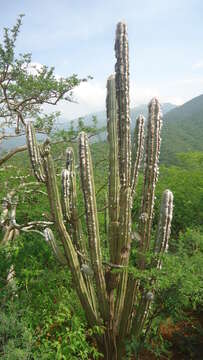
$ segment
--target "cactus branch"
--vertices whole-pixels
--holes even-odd
[[[61,176],[62,182],[62,206],[64,218],[67,220],[65,221],[69,221],[71,216],[71,193],[72,195],[71,186],[71,176],[70,171],[66,170],[68,169],[63,169],[62,172]]]
[[[161,257],[163,253],[167,252],[168,247],[168,243],[170,236],[171,228],[171,224],[173,213],[173,195],[171,191],[169,190],[165,190],[162,197],[162,201],[161,205],[159,222],[157,235],[154,248],[154,254],[158,256],[156,262],[155,261],[157,268],[161,268]]]
[[[115,53],[117,61],[115,66],[116,74],[115,78],[116,80],[116,92],[118,111],[118,147],[119,169],[120,184],[119,205],[119,224],[118,245],[116,251],[116,257],[115,259],[117,264],[128,265],[131,242],[131,211],[132,205],[131,186],[131,154],[130,113],[129,98],[129,60],[128,49],[127,26],[123,23],[118,23],[116,32]],[[121,275],[117,290],[116,304],[115,306],[116,326],[119,327],[120,319],[121,319],[126,291],[128,275],[128,271],[124,270]]]
[[[139,231],[141,238],[141,243],[140,250],[143,255],[149,248],[150,239],[151,235],[151,230],[153,213],[154,205],[155,187],[158,179],[158,175],[159,171],[158,166],[161,139],[160,134],[162,124],[162,120],[159,102],[155,97],[150,103],[149,106],[148,129],[147,134],[146,149],[144,177],[143,192],[139,225]],[[141,267],[144,267],[145,262],[142,256],[140,264]]]
[[[48,194],[52,216],[59,236],[64,248],[64,254],[66,258],[72,274],[76,289],[82,305],[86,313],[87,319],[90,324],[94,325],[99,323],[99,319],[98,315],[93,308],[82,273],[80,269],[80,265],[77,253],[73,245],[70,237],[65,227],[63,220],[63,216],[57,184],[56,177],[53,160],[50,154],[50,144],[48,140],[46,140],[41,151],[43,169],[45,175]],[[28,144],[32,140],[27,133],[27,138]]]
[[[137,119],[136,124],[134,135],[134,152],[136,155],[132,176],[131,186],[132,190],[132,199],[134,196],[136,191],[136,187],[138,178],[139,170],[143,156],[144,148],[144,118],[141,114]]]
[[[96,284],[96,289],[98,298],[100,302],[100,310],[104,320],[106,320],[108,316],[108,307],[106,287],[103,270],[102,263],[102,259],[100,243],[99,228],[97,213],[96,201],[92,165],[91,156],[89,147],[88,142],[88,138],[86,134],[82,132],[79,137],[79,146],[80,168],[81,180],[84,199],[86,212],[86,219],[88,235],[89,246],[92,268],[94,272]]]
[[[28,151],[29,153],[31,162],[35,177],[36,177],[39,182],[45,182],[45,177],[43,169],[39,146],[37,142],[33,124],[30,122],[28,122],[26,126],[26,134]]]
[[[160,215],[158,229],[154,250],[156,257],[155,261],[152,262],[152,266],[156,266],[158,270],[161,269],[161,258],[163,254],[167,251],[168,242],[170,235],[172,217],[173,209],[173,193],[169,190],[165,190],[163,194],[162,199],[160,211]],[[153,300],[154,296],[154,292],[145,292],[142,297],[138,310],[138,316],[134,320],[133,329],[135,336],[139,336],[144,326],[148,313],[150,309],[150,305]],[[151,286],[155,286],[155,281],[151,282]]]
[[[111,262],[115,263],[115,256],[117,252],[118,230],[119,206],[119,192],[120,186],[119,175],[118,152],[118,145],[117,122],[117,105],[115,83],[115,76],[111,75],[107,81],[107,96],[106,100],[107,116],[107,127],[109,147],[109,201],[108,199],[109,207],[109,238],[110,258]]]
[[[151,225],[153,213],[154,203],[155,186],[158,178],[158,165],[160,146],[161,115],[160,111],[160,107],[157,99],[152,99],[149,105],[148,127],[145,160],[144,180],[142,201],[141,208],[141,214],[139,224],[139,234],[141,238],[141,250],[143,253],[148,250],[151,233]],[[121,320],[120,333],[121,337],[126,335],[130,330],[132,322],[132,316],[131,318],[132,311],[136,298],[136,290],[138,287],[139,282],[129,275],[126,296]],[[139,260],[139,267],[144,267],[145,261],[142,253]],[[144,305],[140,306],[138,313],[142,311]],[[138,152],[136,158],[138,158]],[[136,179],[135,175],[134,179]]]
[[[83,254],[79,258],[81,268],[88,265],[86,260],[84,260],[88,255],[85,238],[82,230],[82,226],[78,215],[77,206],[76,181],[74,153],[72,148],[67,148],[66,153],[66,169],[61,173],[65,175],[62,183],[62,187],[63,191],[62,201],[64,205],[66,213],[66,217],[69,222],[70,228],[70,234],[72,238],[73,243],[78,253]],[[91,299],[92,305],[96,312],[97,310],[97,306],[96,297],[93,284],[92,278],[85,275],[83,271],[84,278],[87,288],[87,290]]]
[[[115,66],[116,76],[115,78],[116,82],[116,94],[118,105],[118,138],[119,154],[118,152],[119,160],[119,169],[120,181],[121,187],[126,187],[130,183],[131,169],[131,153],[130,130],[130,125],[129,84],[129,63],[128,46],[127,27],[125,23],[121,22],[117,25],[115,47],[115,53],[117,61]]]

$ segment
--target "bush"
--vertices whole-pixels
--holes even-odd
[[[26,321],[22,318],[26,315],[19,311],[18,311],[13,301],[9,301],[3,309],[1,306],[0,319],[0,358],[4,360],[26,360],[31,359],[33,340],[32,334],[30,330],[27,326]]]
[[[164,265],[162,270],[157,277],[156,286],[156,295],[152,306],[147,324],[140,343],[138,344],[134,343],[128,344],[128,349],[133,349],[139,352],[144,348],[149,350],[158,358],[165,355],[170,359],[170,349],[174,346],[178,347],[179,355],[184,354],[184,358],[199,359],[198,350],[201,346],[202,333],[201,326],[201,314],[203,303],[202,271],[203,257],[203,234],[200,229],[187,229],[185,233],[181,233],[178,239],[172,241],[171,251],[164,257]]]
[[[99,329],[88,329],[83,311],[71,283],[71,277],[67,267],[63,268],[57,264],[49,248],[43,239],[35,234],[26,234],[15,239],[15,243],[9,246],[0,248],[0,259],[7,258],[7,267],[4,260],[4,277],[1,284],[1,307],[6,310],[1,312],[0,321],[0,346],[2,359],[11,360],[26,360],[30,359],[34,360],[77,359],[85,360],[90,358],[97,359],[99,354],[95,346],[86,340],[94,333],[99,331]],[[12,263],[15,270],[15,293],[10,286],[6,285],[5,279],[9,268]]]

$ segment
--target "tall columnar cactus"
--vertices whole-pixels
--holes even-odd
[[[47,240],[61,264],[67,264],[72,274],[74,284],[90,325],[103,325],[105,329],[103,336],[96,339],[106,359],[122,359],[124,347],[123,339],[134,334],[139,338],[143,330],[155,292],[155,280],[151,281],[151,291],[146,291],[140,284],[139,278],[135,279],[129,271],[129,263],[132,244],[132,204],[135,197],[139,169],[144,154],[144,174],[142,198],[140,206],[140,215],[137,223],[137,232],[139,239],[138,256],[136,260],[139,271],[145,270],[147,265],[147,254],[150,248],[155,194],[155,188],[158,178],[158,165],[161,139],[160,134],[162,121],[160,107],[158,100],[154,98],[150,103],[146,138],[144,142],[144,119],[141,114],[137,120],[132,148],[135,153],[131,157],[131,137],[129,95],[129,73],[127,28],[124,23],[117,24],[115,48],[116,56],[115,75],[111,75],[107,81],[107,96],[106,100],[107,114],[107,130],[109,146],[109,173],[108,200],[104,203],[108,204],[108,225],[107,234],[109,250],[109,261],[103,261],[102,256],[93,171],[90,148],[88,142],[88,137],[83,131],[79,137],[79,162],[81,185],[84,199],[87,235],[83,234],[77,207],[76,179],[73,149],[67,148],[66,168],[62,172],[62,189],[60,198],[54,165],[50,152],[49,140],[40,148],[37,143],[32,123],[27,124],[27,139],[30,157],[34,173],[38,180],[46,184],[57,239],[55,239],[52,231],[47,228],[44,232]],[[156,239],[154,245],[154,254],[151,266],[161,270],[162,255],[167,250],[171,224],[173,207],[173,194],[167,189],[163,195]],[[60,241],[63,246],[63,251],[57,247]]]

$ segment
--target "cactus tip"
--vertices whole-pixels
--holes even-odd
[[[123,21],[119,21],[121,22],[118,22],[116,29],[116,38],[118,38],[122,35],[120,34],[123,34],[127,32],[127,26],[125,22]]]
[[[108,78],[107,81],[110,81],[115,79],[115,73],[111,74]]]
[[[155,105],[159,105],[160,107],[160,104],[157,97],[153,97],[149,103],[149,106]]]

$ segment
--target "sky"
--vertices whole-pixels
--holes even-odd
[[[77,103],[60,103],[56,110],[60,110],[62,118],[70,120],[89,113],[104,110],[106,93],[106,79],[114,70],[115,59],[114,52],[114,45],[116,24],[120,21],[126,21],[128,28],[130,59],[130,85],[131,107],[149,102],[152,97],[157,96],[161,102],[170,102],[179,105],[203,93],[203,0],[107,0],[0,0],[0,28],[1,36],[4,27],[13,27],[19,14],[25,14],[16,47],[17,53],[32,52],[32,62],[55,67],[56,74],[60,76],[69,76],[74,73],[82,78],[88,75],[93,76],[93,80],[84,83],[74,91]]]

